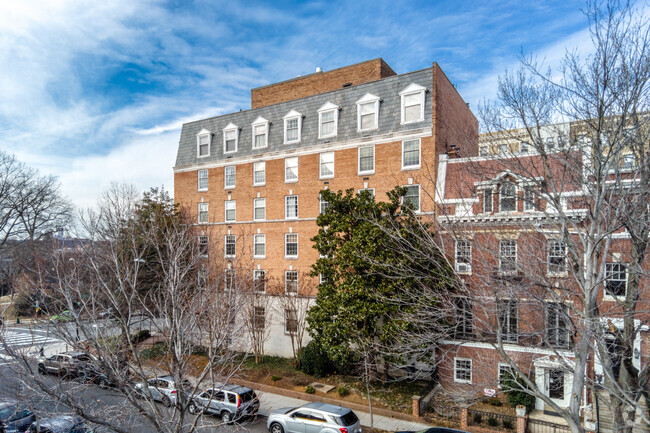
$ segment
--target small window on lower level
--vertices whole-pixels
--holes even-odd
[[[472,360],[463,358],[455,358],[454,371],[454,381],[462,383],[472,383]]]

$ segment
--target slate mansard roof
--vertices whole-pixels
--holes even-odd
[[[389,77],[376,81],[339,89],[334,91],[250,110],[237,112],[184,124],[182,128],[175,168],[180,169],[195,166],[213,164],[231,158],[249,157],[274,152],[278,152],[341,142],[368,137],[432,127],[432,101],[433,67],[421,70]],[[425,95],[424,121],[401,125],[401,101],[400,92],[414,83],[427,88]],[[357,101],[368,93],[380,97],[378,130],[357,131]],[[318,111],[327,101],[339,106],[338,132],[336,136],[323,139],[318,139]],[[284,124],[283,117],[293,109],[303,115],[301,141],[293,144],[284,144]],[[252,149],[252,124],[259,116],[271,122],[269,129],[268,147],[261,149]],[[238,152],[223,155],[223,130],[230,122],[239,127]],[[212,133],[209,157],[197,158],[197,134],[204,128]]]

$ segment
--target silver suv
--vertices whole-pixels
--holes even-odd
[[[178,386],[180,384],[177,384],[172,376],[162,376],[156,378],[150,379],[145,383],[137,383],[135,386],[135,396],[138,398],[143,398],[150,395],[153,400],[161,402],[164,406],[169,407],[176,403],[178,393],[183,392],[188,396],[192,388],[190,381],[185,380]]]
[[[270,433],[361,433],[361,427],[359,419],[353,411],[347,408],[324,403],[313,402],[296,408],[290,408],[280,409],[271,413],[268,418],[267,427]]]
[[[224,423],[229,423],[240,419],[246,416],[255,415],[259,408],[259,400],[255,392],[251,389],[246,387],[235,385],[224,385],[207,389],[200,394],[192,398],[188,406],[189,412],[193,414],[202,412],[212,414],[220,415]]]

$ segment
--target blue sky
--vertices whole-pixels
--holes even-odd
[[[0,2],[0,147],[45,173],[58,175],[65,193],[80,207],[90,206],[111,181],[130,182],[143,189],[162,185],[173,190],[173,168],[180,131],[183,122],[250,108],[250,88],[313,72],[317,66],[327,70],[382,56],[398,74],[424,68],[437,61],[474,110],[480,100],[495,96],[498,76],[517,66],[517,57],[523,50],[539,55],[554,65],[567,49],[589,49],[587,22],[581,11],[584,1],[393,1],[305,2],[111,0],[94,2],[70,0],[31,0]]]

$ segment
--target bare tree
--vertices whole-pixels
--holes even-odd
[[[313,299],[312,297],[315,291],[315,284],[312,277],[307,273],[301,273],[295,270],[295,276],[289,276],[285,284],[278,284],[273,289],[272,293],[277,295],[275,304],[279,317],[284,318],[284,332],[290,336],[293,356],[297,361],[299,358],[299,354],[303,346],[307,328],[307,312]]]

